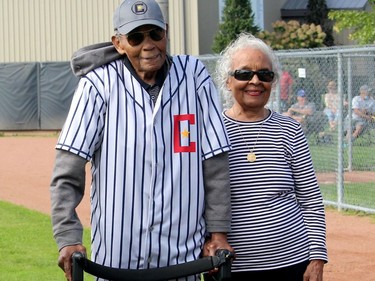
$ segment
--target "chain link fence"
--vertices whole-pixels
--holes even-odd
[[[282,71],[281,79],[277,84],[270,98],[268,108],[284,114],[290,107],[297,106],[303,100],[313,106],[314,114],[303,116],[303,127],[309,143],[314,165],[326,205],[331,205],[341,209],[351,209],[375,214],[375,121],[366,120],[364,128],[357,138],[352,138],[352,132],[349,128],[353,127],[356,122],[352,119],[353,99],[358,99],[354,107],[358,106],[359,92],[362,85],[367,85],[369,92],[368,97],[359,103],[375,116],[373,95],[375,88],[375,46],[367,46],[363,47],[331,48],[308,50],[302,50],[278,51],[277,53]],[[201,56],[200,58],[206,65],[210,73],[214,74],[217,57],[213,56]],[[297,94],[302,88],[307,96],[301,99]],[[327,96],[330,86],[335,86],[336,90]],[[328,104],[331,110],[326,109]]]
[[[282,51],[276,52],[285,77],[278,82],[272,94],[268,105],[271,109],[281,113],[285,112],[299,100],[297,96],[298,91],[303,89],[307,96],[306,100],[312,104],[315,110],[313,116],[305,116],[305,129],[318,179],[326,204],[335,206],[339,209],[347,208],[375,214],[375,122],[365,122],[365,127],[358,137],[353,138],[350,129],[357,124],[350,114],[359,103],[369,111],[374,109],[371,104],[375,87],[375,46],[329,48],[308,50]],[[58,64],[38,63],[37,71],[28,72],[33,63],[21,65],[0,64],[0,106],[0,130],[33,130],[58,129],[64,121],[77,81],[70,69],[69,62]],[[331,82],[336,84],[337,94],[329,101],[336,112],[335,123],[331,127],[326,111],[325,97]],[[214,75],[218,56],[207,55],[199,57],[207,67],[209,72]],[[371,89],[367,100],[358,102],[359,89],[365,84]],[[291,89],[286,94],[285,89]]]

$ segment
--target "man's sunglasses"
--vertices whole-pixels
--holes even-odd
[[[146,37],[147,35],[154,41],[158,41],[162,40],[165,36],[165,30],[161,28],[155,28],[145,31],[133,32],[126,35],[127,40],[130,45],[132,46],[136,46],[142,43]]]
[[[236,71],[231,71],[230,70],[229,75],[234,76],[235,79],[241,81],[249,81],[255,76],[253,75],[257,75],[258,79],[263,82],[272,82],[274,78],[275,75],[273,71],[267,70],[252,71],[250,70],[234,70]]]

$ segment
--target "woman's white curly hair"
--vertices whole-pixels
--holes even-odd
[[[279,64],[278,59],[273,50],[265,43],[261,39],[257,38],[249,33],[243,32],[238,35],[238,37],[234,40],[221,52],[220,57],[217,62],[216,68],[215,79],[218,86],[219,91],[221,92],[224,99],[224,107],[227,108],[231,107],[233,103],[233,97],[231,93],[227,87],[227,81],[229,77],[229,71],[232,71],[231,67],[233,55],[237,52],[246,48],[251,48],[259,50],[263,53],[270,59],[271,65],[271,70],[275,72],[275,78],[272,83],[273,87],[279,79],[280,75],[279,71]]]

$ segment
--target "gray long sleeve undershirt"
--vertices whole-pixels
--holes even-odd
[[[50,188],[51,200],[51,212],[53,229],[53,233],[59,249],[69,245],[73,245],[82,244],[82,238],[83,228],[75,210],[83,198],[85,186],[85,170],[86,160],[72,153],[62,150],[57,150],[55,164]],[[203,168],[205,188],[205,218],[208,233],[221,232],[230,232],[231,212],[229,174],[228,153],[223,153],[208,159],[203,162]]]
[[[85,183],[85,166],[87,162],[84,158],[69,152],[61,150],[57,150],[54,168],[50,187],[51,205],[51,216],[54,236],[58,246],[59,250],[68,245],[82,244],[82,238],[83,228],[76,212],[76,208],[80,203],[84,195]]]

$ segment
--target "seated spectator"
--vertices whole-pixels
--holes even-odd
[[[297,93],[297,102],[294,104],[285,112],[283,114],[291,117],[300,123],[306,134],[307,127],[310,120],[313,116],[315,112],[315,105],[313,102],[309,102],[307,99],[307,95],[305,91],[306,90],[300,89]]]
[[[336,82],[334,81],[329,81],[328,85],[327,87],[328,91],[324,96],[324,102],[325,106],[324,111],[328,119],[329,125],[329,130],[333,132],[336,128],[337,122],[337,118],[339,101],[339,97],[337,93]]]
[[[360,88],[359,95],[355,96],[352,100],[352,111],[351,115],[352,121],[352,127],[350,131],[347,125],[347,137],[351,136],[352,140],[355,140],[364,130],[368,124],[368,123],[373,121],[372,115],[371,111],[372,101],[369,97],[370,89],[367,85],[362,85]],[[348,116],[346,122],[348,122],[350,116]]]

